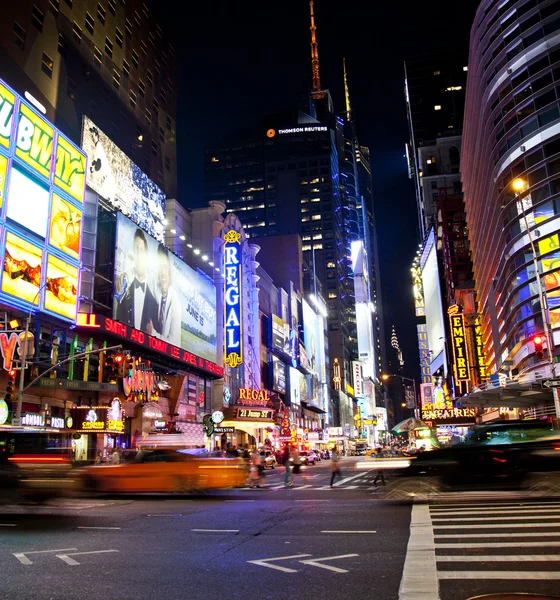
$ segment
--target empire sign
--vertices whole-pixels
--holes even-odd
[[[458,382],[471,380],[469,372],[469,365],[465,332],[464,317],[462,313],[454,312],[459,309],[456,306],[449,309],[453,349],[455,375]]]

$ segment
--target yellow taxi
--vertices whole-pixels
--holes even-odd
[[[245,486],[247,474],[246,467],[243,461],[235,458],[228,458],[195,449],[156,449],[139,451],[132,461],[122,464],[103,466],[93,466],[83,469],[82,476],[86,490],[107,493],[176,493]]]

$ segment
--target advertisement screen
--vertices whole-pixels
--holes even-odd
[[[50,124],[23,103],[20,103],[20,110],[17,134],[16,155],[44,177],[49,177],[52,165],[54,129]]]
[[[82,210],[73,206],[71,203],[66,201],[57,194],[53,194],[52,205],[52,212],[49,239],[49,243],[74,259],[79,259],[79,251],[82,217]]]
[[[211,361],[216,362],[216,290],[214,284],[203,274],[197,273],[120,213],[117,220],[114,299],[113,318],[132,327]]]
[[[9,199],[7,211],[7,217],[42,237],[46,237],[48,219],[49,203],[49,192],[47,188],[40,185],[22,171],[13,168],[11,173],[9,189]]]
[[[38,295],[41,284],[41,269],[43,253],[42,249],[8,231],[6,239],[3,274],[2,281],[2,291],[10,295],[21,299],[27,302],[37,305],[39,301]]]
[[[291,350],[290,345],[290,329],[288,323],[287,323],[277,316],[273,314],[271,318],[272,335],[271,344],[272,348],[273,348],[289,355]]]
[[[302,392],[302,384],[304,377],[302,373],[298,370],[292,367],[289,367],[290,400],[292,406],[297,406],[301,404]],[[306,398],[304,395],[304,399]]]
[[[444,333],[444,321],[440,283],[433,229],[428,238],[424,252],[422,264],[422,279],[424,291],[426,313],[427,335],[432,353],[432,374],[436,370],[443,364],[445,369],[445,360],[443,360],[445,331]]]
[[[5,187],[8,161],[4,156],[0,155],[0,209],[2,208],[5,192]]]
[[[286,392],[286,374],[287,368],[284,362],[282,362],[278,357],[271,355],[272,375],[272,389],[280,393],[285,394]]]
[[[131,219],[144,230],[163,243],[165,232],[165,194],[128,156],[113,143],[111,139],[88,118],[84,116],[82,136],[82,146],[89,158],[89,168],[87,178],[87,185],[113,206]]]
[[[309,400],[320,408],[325,409],[326,399],[324,392],[324,386],[319,384],[326,382],[326,362],[324,348],[324,324],[323,317],[317,314],[305,300],[302,300],[302,310],[304,326],[304,337],[305,349],[310,365],[310,369],[312,373],[309,383]]]
[[[66,317],[73,320],[76,314],[78,287],[78,268],[63,261],[55,256],[49,255],[47,263],[47,281],[45,297],[45,308],[55,313]]]

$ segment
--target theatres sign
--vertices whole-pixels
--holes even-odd
[[[472,408],[460,408],[444,409],[422,410],[421,413],[421,419],[424,421],[457,421],[474,423],[476,418],[476,409],[471,407]]]
[[[129,341],[165,355],[184,364],[204,371],[218,377],[223,377],[223,368],[216,364],[210,361],[153,336],[147,334],[110,318],[99,315],[87,313],[78,313],[77,318],[76,325],[80,327],[95,328],[125,340]]]

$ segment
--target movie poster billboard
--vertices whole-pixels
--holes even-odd
[[[131,219],[138,225],[160,242],[164,242],[165,230],[165,194],[105,133],[86,116],[84,116],[82,135],[82,147],[87,153],[90,160],[87,181],[88,186],[113,206]]]
[[[272,379],[272,389],[282,394],[286,394],[286,389],[287,369],[286,364],[277,357],[271,354],[270,359],[271,357]]]
[[[122,214],[118,214],[117,221],[113,319],[168,342],[173,345],[193,353],[212,362],[216,362],[216,290],[213,282],[202,273],[196,272]]]

